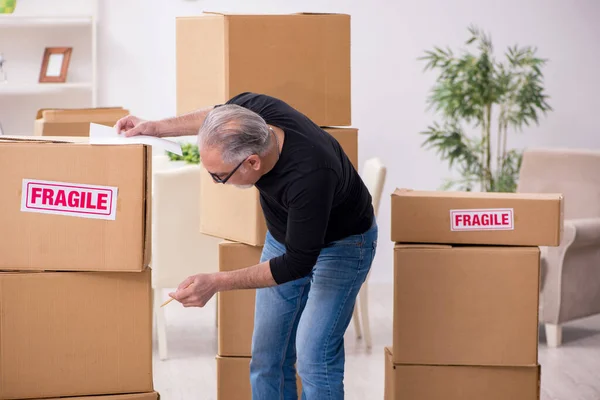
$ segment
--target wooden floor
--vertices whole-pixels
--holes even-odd
[[[216,399],[216,388],[215,355],[217,350],[214,299],[203,309],[186,309],[175,303],[167,307],[168,339],[169,360],[158,360],[155,341],[154,376],[156,390],[160,392],[162,400],[207,400]],[[545,344],[544,329],[540,329],[540,349],[539,356],[542,367],[542,400],[600,400],[600,317],[593,317],[566,326],[563,333],[563,346],[556,349],[548,349]],[[356,340],[353,325],[349,327],[346,337],[346,373],[345,377],[346,399],[353,400],[383,399],[383,382],[384,370],[383,347],[391,345],[392,321],[392,297],[393,289],[391,285],[371,285],[370,295],[373,350],[368,352],[361,340]]]

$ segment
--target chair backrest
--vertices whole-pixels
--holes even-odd
[[[600,217],[600,151],[565,149],[532,149],[524,152],[522,165],[520,171],[517,191],[531,193],[562,193],[564,197],[564,219],[591,218]]]
[[[363,166],[361,176],[372,197],[372,202],[376,216],[377,216],[381,199],[386,176],[387,169],[386,168],[379,158],[375,157],[367,160]]]

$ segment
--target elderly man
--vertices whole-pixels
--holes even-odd
[[[279,99],[255,93],[241,93],[223,104],[176,117],[157,121],[144,121],[131,115],[118,121],[116,128],[127,136],[142,134],[164,137],[198,134],[198,144],[202,164],[217,184],[230,184],[243,188],[255,186],[258,190],[268,229],[260,263],[237,271],[195,275],[187,278],[171,296],[186,306],[204,306],[216,292],[240,289],[256,289],[256,303],[250,374],[253,399],[296,399],[295,365],[301,378],[305,398],[311,400],[344,399],[344,334],[351,320],[357,294],[369,271],[376,251],[378,230],[369,192],[338,142],[304,115]]]

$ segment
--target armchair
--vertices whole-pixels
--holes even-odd
[[[204,272],[218,272],[218,245],[222,239],[202,234],[199,229],[200,219],[200,166],[169,161],[167,156],[153,156],[152,240],[152,284],[154,295],[154,310],[156,321],[159,355],[161,360],[167,359],[167,344],[165,310],[159,306],[169,297],[162,297],[162,289],[174,289],[188,276]]]
[[[558,247],[541,247],[541,270],[540,323],[544,323],[548,346],[553,347],[560,346],[562,341],[562,325],[570,321],[600,313],[600,151],[553,149],[537,149],[524,152],[517,191],[535,193],[553,192],[564,194],[564,229],[562,241]]]

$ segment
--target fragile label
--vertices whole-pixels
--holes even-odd
[[[511,207],[510,209],[474,209],[450,210],[451,226],[451,231],[468,231],[491,230],[514,230],[514,211]]]
[[[38,213],[62,215],[97,219],[116,220],[117,188],[115,187],[40,180],[23,179],[21,211]]]

